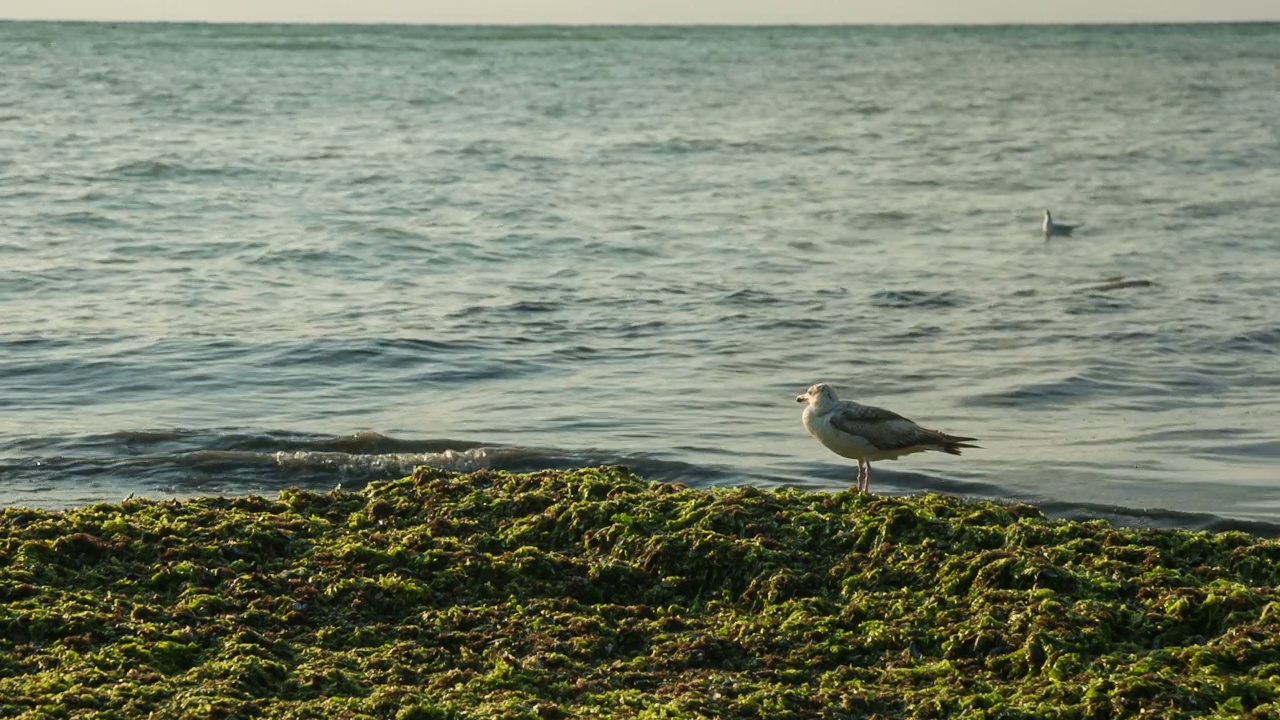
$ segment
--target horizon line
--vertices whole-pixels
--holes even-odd
[[[154,19],[14,18],[0,17],[0,23],[90,24],[133,25],[223,25],[234,26],[257,25],[436,27],[507,28],[757,28],[850,27],[1069,27],[1230,25],[1257,25],[1280,24],[1280,19],[1132,20],[1031,21],[869,22],[829,22],[807,21],[779,22],[584,22],[565,21],[551,22],[511,22],[352,20],[228,20]]]

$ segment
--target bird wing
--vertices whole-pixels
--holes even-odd
[[[883,408],[858,404],[853,402],[843,401],[833,417],[837,420],[846,420],[852,422],[887,422],[897,420],[907,420],[903,416]]]
[[[966,441],[974,439],[947,435],[943,433],[925,428],[898,414],[882,408],[867,406],[853,405],[839,409],[831,419],[831,424],[840,431],[863,438],[880,450],[898,450],[920,446],[943,449],[957,441]]]
[[[960,455],[960,448],[979,446],[971,444],[977,438],[956,436],[921,427],[893,411],[877,407],[849,404],[832,414],[831,425],[840,431],[864,439],[880,450],[904,450],[911,447],[921,447],[948,452],[953,455]]]

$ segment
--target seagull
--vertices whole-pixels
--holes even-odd
[[[1083,225],[1083,223],[1073,225],[1061,223],[1057,223],[1053,221],[1050,211],[1047,208],[1044,213],[1044,218],[1042,228],[1045,239],[1057,236],[1070,237],[1074,229]]]
[[[796,398],[796,402],[808,402],[801,417],[804,427],[825,446],[837,454],[858,460],[857,489],[861,492],[869,492],[870,462],[874,460],[892,460],[911,453],[934,450],[960,456],[962,448],[980,448],[972,443],[976,438],[950,435],[921,427],[912,421],[886,409],[840,400],[831,385],[818,383]]]

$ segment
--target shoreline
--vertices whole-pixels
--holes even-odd
[[[643,480],[621,467],[515,473],[492,471],[458,474],[420,467],[411,478],[372,483],[361,492],[285,490],[276,500],[252,496],[156,502],[135,500],[62,511],[4,508],[0,522],[0,715],[205,717],[256,715],[433,718],[613,716],[732,717],[945,717],[979,712],[1010,717],[1097,717],[1151,712],[1167,718],[1280,711],[1280,542],[1245,533],[1121,528],[1099,521],[1050,520],[1038,508],[934,495],[900,497],[750,488],[697,489]]]

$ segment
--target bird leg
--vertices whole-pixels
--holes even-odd
[[[856,487],[859,492],[865,492],[864,486],[866,474],[869,466],[866,462],[860,459],[858,461],[858,469]]]
[[[869,494],[869,490],[871,471],[871,467],[868,460],[866,463],[862,489],[863,493]]]

